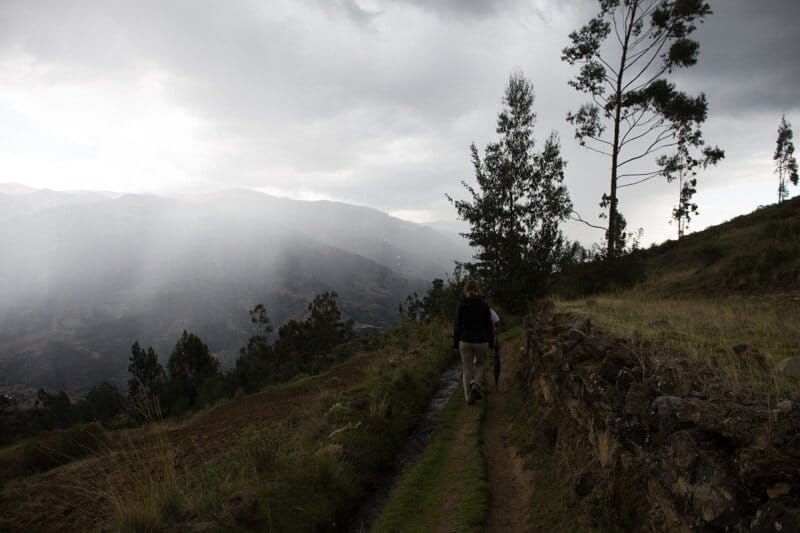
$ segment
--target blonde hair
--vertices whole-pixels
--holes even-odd
[[[464,292],[465,296],[471,293],[480,293],[480,286],[478,282],[474,279],[470,279],[465,283]]]

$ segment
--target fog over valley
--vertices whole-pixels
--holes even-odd
[[[0,391],[12,393],[23,403],[37,388],[64,389],[75,395],[108,378],[124,388],[130,345],[136,340],[155,348],[163,361],[184,329],[200,334],[225,367],[231,364],[253,330],[247,312],[256,303],[265,303],[275,329],[290,318],[301,318],[314,294],[336,290],[344,317],[354,319],[357,328],[384,327],[398,322],[397,306],[407,294],[424,289],[432,279],[452,272],[454,259],[469,259],[470,253],[460,236],[398,219],[373,209],[326,201],[308,202],[278,198],[249,190],[231,190],[213,194],[176,196],[124,195],[102,192],[57,192],[4,184],[0,188],[0,336]]]

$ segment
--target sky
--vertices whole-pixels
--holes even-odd
[[[416,222],[456,219],[444,193],[463,198],[462,180],[473,181],[468,147],[473,141],[481,148],[492,141],[503,91],[511,72],[522,72],[536,87],[536,134],[540,147],[551,130],[559,133],[568,164],[566,181],[576,210],[586,219],[597,223],[599,198],[608,189],[609,160],[580,148],[564,116],[586,100],[566,84],[576,71],[559,59],[571,31],[586,22],[598,8],[596,0],[382,0],[124,1],[2,0],[0,12],[0,181],[58,190],[97,190],[167,194],[204,193],[233,188],[247,188],[298,199],[329,199],[370,206]],[[710,103],[705,140],[726,150],[726,160],[700,175],[696,199],[701,211],[689,228],[694,231],[776,201],[778,188],[771,161],[781,114],[800,125],[799,1],[795,0],[709,0],[714,12],[695,34],[702,46],[698,66],[675,75],[681,89],[706,93]],[[622,191],[620,207],[632,229],[643,228],[643,245],[673,237],[677,229],[668,222],[678,194],[677,185],[656,180]],[[574,222],[566,225],[567,236],[587,244],[599,240],[603,233]]]

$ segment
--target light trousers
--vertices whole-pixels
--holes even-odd
[[[459,349],[462,360],[463,370],[463,383],[465,396],[465,400],[469,400],[470,388],[473,383],[477,384],[479,387],[483,384],[485,363],[489,348],[488,343],[472,343],[459,341]]]

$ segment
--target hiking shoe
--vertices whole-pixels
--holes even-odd
[[[470,396],[475,400],[480,400],[482,399],[482,395],[480,391],[480,389],[478,385],[473,383],[472,385],[471,392]]]

